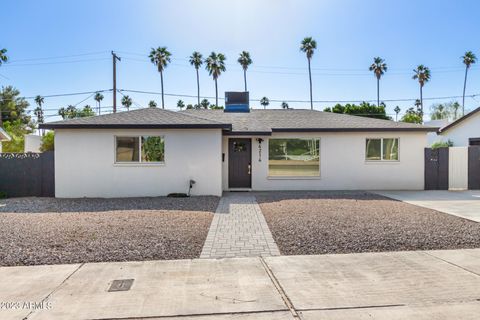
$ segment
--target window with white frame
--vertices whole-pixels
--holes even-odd
[[[164,159],[165,145],[163,136],[115,136],[115,163],[163,163]]]
[[[269,176],[286,177],[315,177],[320,175],[320,139],[316,138],[310,139],[294,138],[292,139],[269,139]]]
[[[366,138],[366,161],[399,161],[399,138]]]

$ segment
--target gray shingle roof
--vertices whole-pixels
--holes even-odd
[[[295,132],[322,131],[326,132],[331,131],[436,131],[437,128],[415,124],[341,114],[311,110],[297,109],[290,109],[288,110],[279,109],[275,110],[253,110],[249,113],[226,113],[221,110],[187,110],[183,112],[192,115],[225,123],[232,123],[232,130],[231,134],[239,134],[258,133],[269,134],[273,131]]]
[[[40,125],[40,128],[48,129],[69,128],[215,128],[230,129],[231,125],[208,119],[198,117],[193,115],[155,108],[147,108],[129,111],[82,118],[77,118],[68,120],[45,123]]]
[[[252,110],[248,113],[227,113],[222,110],[189,110],[178,112],[154,108],[145,108],[136,110],[111,114],[53,122],[41,124],[39,128],[48,129],[71,128],[219,128],[227,130],[228,134],[250,134],[269,135],[274,131],[293,132],[366,131],[435,131],[439,128],[423,126],[423,125],[399,122],[310,110],[297,109],[283,110]]]

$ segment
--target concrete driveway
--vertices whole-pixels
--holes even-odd
[[[453,215],[474,221],[480,222],[480,190],[458,191],[428,190],[430,191],[377,191],[376,193],[387,197],[409,203],[415,205],[428,208]]]
[[[197,319],[204,320],[227,319],[386,319],[477,319],[480,311],[480,248],[467,250],[354,254],[338,255],[292,256],[258,258],[206,259],[137,262],[95,263],[68,265],[0,268],[0,319],[166,319]],[[133,279],[131,288],[125,291],[109,292],[112,280]]]

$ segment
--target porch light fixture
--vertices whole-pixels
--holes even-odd
[[[258,142],[259,154],[259,160],[257,161],[261,162],[261,153],[262,147],[261,145],[264,140],[261,138],[257,138],[256,141]]]

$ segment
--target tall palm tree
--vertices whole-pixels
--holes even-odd
[[[195,52],[194,51],[190,57],[190,61],[189,59],[190,64],[194,66],[196,70],[197,84],[197,93],[198,105],[200,105],[200,93],[199,74],[199,69],[203,63],[204,62],[202,54],[196,51]]]
[[[157,48],[152,48],[150,53],[149,56],[151,62],[156,66],[161,77],[161,86],[162,104],[162,108],[163,110],[165,106],[164,103],[164,95],[163,76],[163,72],[167,66],[170,61],[171,54],[167,49],[167,47],[159,47]]]
[[[376,57],[375,56],[374,61],[370,67],[369,68],[370,71],[373,71],[377,79],[377,106],[380,106],[379,91],[379,84],[381,77],[387,70],[387,66],[383,58]]]
[[[244,72],[244,81],[245,93],[247,90],[247,85],[246,72],[249,66],[253,62],[250,56],[250,53],[246,51],[242,51],[239,56],[238,60],[237,60],[242,67]]]
[[[396,106],[394,110],[394,111],[396,114],[395,122],[396,121],[398,121],[398,114],[399,114],[401,110],[399,106]]]
[[[301,51],[306,53],[307,58],[308,62],[309,77],[310,87],[310,94],[311,108],[313,111],[313,100],[312,87],[311,66],[311,59],[315,50],[317,47],[316,41],[311,37],[307,37],[302,40],[300,49]]]
[[[289,107],[288,103],[284,101],[284,102],[281,103],[282,110],[283,109],[289,109]]]
[[[127,95],[123,96],[123,97],[121,101],[121,103],[127,110],[128,112],[129,110],[129,109],[132,104],[132,99]]]
[[[429,68],[423,65],[419,65],[416,69],[413,70],[415,74],[413,75],[412,79],[417,80],[418,80],[420,87],[420,111],[422,119],[424,114],[423,97],[423,86],[429,81],[431,77]]]
[[[34,100],[37,105],[38,106],[34,109],[34,113],[37,118],[37,121],[39,124],[44,122],[44,115],[43,111],[42,106],[44,102],[44,98],[39,95],[37,95],[34,99]],[[40,132],[42,133],[41,129]]]
[[[8,60],[8,56],[6,55],[7,51],[7,49],[3,48],[4,49],[0,49],[0,67],[4,62],[5,64]]]
[[[157,107],[157,103],[153,100],[151,100],[148,102],[148,106],[151,108],[155,108]]]
[[[268,98],[267,97],[263,97],[260,101],[260,103],[264,108],[265,110],[266,108],[269,104],[270,103]]]
[[[464,103],[465,99],[465,95],[467,79],[467,74],[469,69],[471,65],[472,64],[476,63],[477,59],[476,55],[471,51],[468,51],[462,56],[463,62],[465,65],[465,74],[463,90],[462,105],[462,116],[465,115],[465,107]]]
[[[96,92],[98,93],[95,93],[94,99],[97,103],[98,107],[98,115],[102,114],[101,113],[101,102],[104,98],[104,97],[100,92]]]
[[[212,52],[208,57],[206,60],[206,68],[209,73],[213,78],[215,82],[216,100],[216,106],[218,106],[218,87],[217,80],[221,73],[225,71],[226,70],[225,63],[226,58],[224,54]]]

